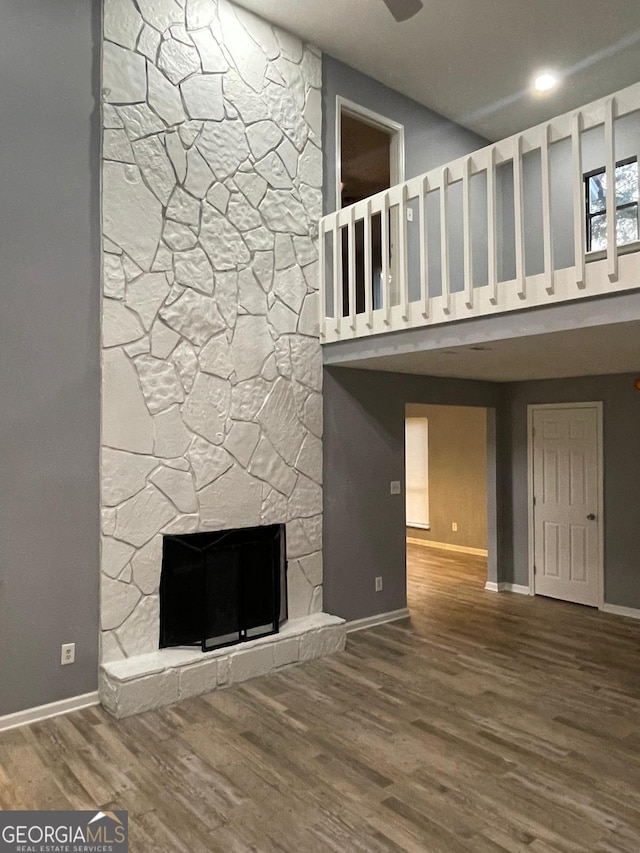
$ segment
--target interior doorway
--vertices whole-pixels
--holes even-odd
[[[372,196],[404,181],[404,126],[338,96],[336,114],[336,182],[336,203],[338,208],[349,206]],[[353,294],[350,293],[348,272],[349,260],[348,238],[346,229],[342,229],[342,316],[363,313],[366,308],[366,295],[368,286],[374,310],[382,306],[382,281],[383,259],[381,213],[371,217],[371,249],[372,281],[366,284],[364,259],[365,237],[363,221],[356,222],[355,231],[355,285]],[[386,263],[393,281],[398,279],[393,276],[394,250],[398,232],[397,212],[389,212],[389,256]],[[350,305],[353,298],[355,305]]]
[[[495,550],[495,535],[491,535],[490,525],[495,526],[495,508],[490,507],[495,497],[495,453],[492,447],[493,435],[489,421],[493,411],[480,407],[429,405],[418,404],[405,406],[405,473],[406,535],[408,547],[407,578],[411,585],[411,557],[418,558],[424,572],[431,560],[440,573],[448,565],[452,579],[462,572],[470,584],[485,587],[488,579],[489,552]]]

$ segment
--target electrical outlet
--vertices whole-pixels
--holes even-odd
[[[390,493],[393,495],[401,495],[401,481],[390,481]]]
[[[375,591],[377,592],[381,592],[383,588],[383,578],[380,576],[375,578]]]
[[[452,522],[451,528],[453,532],[457,532],[458,530],[458,526],[457,522]]]
[[[61,665],[67,665],[75,663],[75,643],[68,643],[66,644],[62,644],[61,649]]]

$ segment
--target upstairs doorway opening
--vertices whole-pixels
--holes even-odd
[[[338,209],[357,203],[404,181],[404,129],[402,125],[363,107],[338,97],[337,101],[336,144],[336,200]],[[398,230],[397,211],[389,212],[386,224],[388,228],[388,256],[383,264],[383,223],[381,213],[372,215],[370,233],[365,235],[364,221],[356,223],[352,253],[350,257],[347,229],[342,229],[342,315],[348,317],[350,313],[361,314],[366,310],[367,292],[371,299],[373,309],[382,307],[382,281],[383,269],[387,269],[392,282],[398,278],[393,273]],[[366,236],[370,237],[371,267],[371,282],[365,284],[365,266]],[[350,264],[354,273],[353,285],[349,280]],[[352,301],[356,311],[350,311]]]

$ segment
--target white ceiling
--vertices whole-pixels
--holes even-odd
[[[630,322],[589,328],[583,328],[540,335],[513,338],[475,345],[383,356],[379,358],[357,359],[344,364],[348,367],[423,375],[505,382],[611,374],[634,373],[640,375],[640,322]]]
[[[294,32],[339,59],[494,141],[636,82],[640,77],[640,0],[424,0],[424,9],[408,22],[396,23],[381,0],[237,0],[241,5]],[[560,88],[544,97],[533,96],[530,83],[537,70],[551,66],[566,76]]]

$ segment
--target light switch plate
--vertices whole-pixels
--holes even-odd
[[[401,495],[401,481],[390,481],[390,493],[393,495]]]

